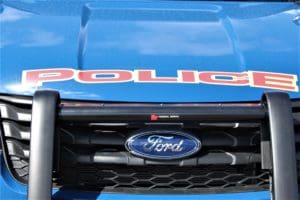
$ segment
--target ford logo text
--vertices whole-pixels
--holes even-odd
[[[125,145],[127,150],[134,155],[150,159],[154,159],[167,160],[184,158],[189,156],[199,151],[201,147],[201,142],[195,137],[187,133],[179,131],[167,130],[156,130],[152,131],[147,131],[133,135],[132,137],[128,138]]]

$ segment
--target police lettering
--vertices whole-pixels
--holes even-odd
[[[146,70],[142,69],[132,70],[105,69],[97,70],[76,70],[69,68],[54,68],[50,69],[24,70],[22,76],[22,84],[34,87],[41,86],[45,83],[67,81],[73,80],[83,84],[101,84],[124,83],[129,82],[140,83],[183,84],[209,84],[218,85],[241,86],[246,86],[260,88],[265,88],[288,91],[298,92],[299,90],[297,83],[298,80],[297,75],[284,73],[279,73],[260,71],[232,72],[208,71],[182,70],[177,70],[176,76],[159,76],[157,70]]]

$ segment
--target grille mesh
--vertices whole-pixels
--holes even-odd
[[[126,188],[131,188],[148,190],[157,189],[177,189],[181,190],[192,189],[209,189],[220,190],[233,187],[252,187],[262,189],[267,189],[269,184],[269,174],[267,171],[257,170],[252,170],[257,167],[253,165],[247,167],[243,166],[214,166],[183,167],[173,166],[149,166],[135,167],[111,165],[104,166],[98,165],[90,165],[82,166],[83,165],[70,169],[66,169],[62,175],[61,180],[65,185],[74,186],[78,186],[98,191],[104,189],[112,190]]]

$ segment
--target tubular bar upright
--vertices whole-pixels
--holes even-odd
[[[292,113],[291,104],[288,94],[276,92],[266,93],[263,98],[267,106],[268,110],[268,115],[270,127],[270,131],[272,155],[273,180],[272,191],[273,199],[278,200],[298,200],[298,190],[297,177],[296,158],[295,139],[293,117]]]
[[[50,200],[52,192],[52,174],[53,160],[54,140],[55,132],[56,112],[58,104],[59,98],[59,93],[52,91],[37,91],[34,95],[33,100],[30,143],[29,175],[28,192],[28,200]]]

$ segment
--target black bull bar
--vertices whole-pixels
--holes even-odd
[[[293,116],[289,96],[285,93],[278,92],[266,93],[262,96],[261,104],[251,105],[252,106],[240,104],[223,106],[218,104],[213,105],[197,104],[194,106],[186,106],[184,103],[179,106],[175,106],[171,104],[166,104],[162,106],[145,105],[141,106],[132,106],[129,104],[120,104],[120,106],[106,106],[100,107],[92,106],[84,107],[80,106],[74,107],[61,107],[59,93],[54,91],[37,91],[34,95],[33,101],[30,144],[29,178],[28,189],[28,199],[31,200],[51,199],[52,187],[53,153],[55,149],[55,130],[57,121],[84,121],[88,122],[99,121],[108,121],[121,122],[134,120],[139,121],[151,121],[150,116],[154,114],[158,116],[179,116],[181,120],[196,120],[206,122],[256,122],[267,121],[268,126],[261,129],[261,158],[262,168],[272,170],[272,198],[276,200],[298,200],[298,195],[295,141]],[[175,118],[162,118],[159,122],[167,122],[179,120]]]

